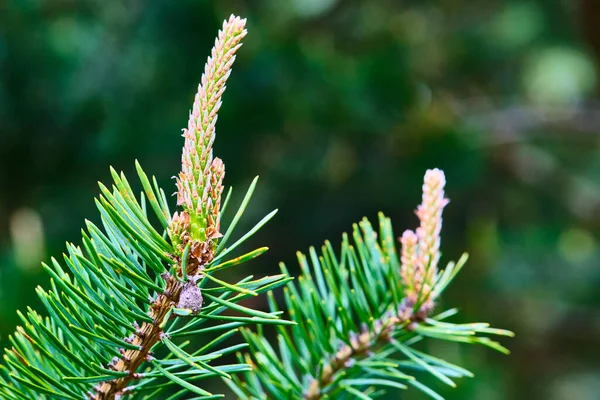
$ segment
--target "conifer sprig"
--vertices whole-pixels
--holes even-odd
[[[182,169],[176,180],[177,188],[177,204],[183,207],[183,212],[175,214],[171,223],[171,238],[182,253],[188,243],[193,264],[187,266],[193,272],[200,265],[209,263],[214,256],[213,240],[220,238],[220,206],[225,168],[221,159],[213,157],[213,145],[218,112],[222,103],[221,98],[225,90],[225,84],[231,72],[232,65],[235,60],[235,53],[241,46],[241,41],[246,34],[245,26],[246,20],[232,15],[219,32],[210,56],[207,60],[189,118],[188,125],[183,134],[185,141],[182,153]]]
[[[417,379],[420,372],[429,373],[450,386],[455,386],[452,379],[473,375],[464,369],[418,350],[416,345],[425,338],[482,344],[506,353],[506,349],[486,335],[512,336],[512,332],[491,328],[486,323],[456,324],[444,321],[457,312],[454,308],[438,314],[433,313],[437,299],[466,262],[466,254],[456,264],[451,261],[443,271],[438,271],[442,211],[448,202],[444,194],[445,177],[442,171],[436,169],[425,172],[422,203],[416,211],[420,224],[416,231],[405,231],[401,238],[402,250],[398,255],[390,219],[380,214],[378,231],[365,219],[353,226],[352,241],[344,233],[340,255],[336,254],[329,242],[323,244],[320,254],[312,247],[308,256],[297,253],[302,272],[296,283],[288,283],[284,290],[285,308],[296,325],[291,327],[277,326],[277,345],[273,346],[264,337],[262,327],[255,333],[248,329],[241,330],[250,345],[250,354],[238,356],[240,361],[252,365],[252,370],[227,383],[240,399],[268,399],[277,398],[314,400],[321,399],[370,399],[379,397],[386,391],[415,387],[435,399],[441,399],[440,395]],[[270,307],[273,312],[280,311],[273,296],[269,293]],[[281,270],[287,274],[287,268],[282,263]]]
[[[224,238],[220,232],[220,220],[232,190],[222,204],[224,163],[211,155],[217,113],[235,55],[245,34],[245,20],[233,16],[224,22],[206,66],[186,130],[181,172],[177,179],[177,198],[182,210],[171,215],[164,191],[135,163],[143,191],[138,197],[123,174],[111,169],[113,182],[111,189],[100,184],[101,193],[96,200],[101,226],[87,221],[80,246],[69,244],[61,262],[55,259],[43,267],[50,276],[50,290],[38,287],[36,291],[47,311],[46,317],[31,309],[19,314],[22,324],[10,338],[12,347],[4,352],[4,364],[0,366],[0,398],[9,400],[38,399],[156,399],[178,386],[171,400],[194,392],[198,399],[215,399],[224,395],[212,394],[196,385],[197,381],[216,376],[227,378],[249,368],[245,363],[218,365],[219,359],[246,346],[242,344],[223,347],[222,342],[236,333],[239,328],[251,324],[291,324],[279,318],[281,313],[260,311],[238,304],[243,299],[264,293],[289,281],[284,274],[255,279],[251,276],[232,284],[218,275],[224,270],[255,258],[268,249],[261,248],[231,259],[225,257],[260,229],[275,213],[271,213],[229,247],[226,243],[249,202],[256,184],[254,179]],[[205,333],[215,334],[214,339],[196,348],[183,338]],[[228,310],[235,311],[235,315],[221,315]]]

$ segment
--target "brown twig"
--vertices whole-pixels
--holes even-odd
[[[108,400],[117,399],[126,392],[126,388],[131,381],[139,377],[136,372],[143,363],[148,360],[152,348],[160,339],[163,332],[161,326],[162,321],[166,318],[171,308],[178,304],[180,295],[184,284],[169,274],[165,274],[166,282],[165,290],[162,294],[158,295],[155,301],[151,304],[149,314],[153,321],[152,323],[144,322],[127,341],[134,345],[139,346],[139,350],[130,350],[121,349],[121,358],[115,360],[109,367],[116,372],[128,372],[127,376],[103,382],[95,388],[95,393],[90,396],[91,399],[98,400]]]
[[[344,344],[329,360],[323,368],[319,377],[313,379],[310,384],[307,392],[304,396],[304,400],[318,400],[322,398],[322,390],[333,381],[334,376],[345,368],[351,367],[356,359],[366,357],[378,347],[392,340],[392,335],[395,330],[405,328],[411,330],[413,324],[422,322],[431,310],[432,303],[429,303],[415,312],[413,305],[407,302],[400,307],[397,315],[388,315],[374,322],[372,331],[365,328],[360,334],[351,336],[348,344]]]

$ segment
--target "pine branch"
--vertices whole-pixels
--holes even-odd
[[[240,399],[301,398],[308,400],[326,399],[375,398],[392,389],[405,389],[412,386],[437,399],[442,398],[435,391],[416,380],[414,370],[429,373],[450,386],[455,386],[452,379],[473,375],[464,369],[417,350],[415,346],[425,338],[480,344],[508,353],[506,349],[485,335],[513,336],[511,332],[492,328],[486,323],[454,324],[443,321],[456,313],[454,309],[433,316],[439,297],[465,263],[466,255],[456,263],[449,263],[443,271],[438,271],[442,211],[448,202],[444,194],[445,177],[442,171],[435,169],[425,173],[422,202],[416,211],[420,224],[416,231],[405,231],[400,240],[402,247],[400,254],[397,250],[390,220],[379,214],[379,232],[365,219],[353,227],[352,241],[344,234],[339,258],[328,241],[322,247],[320,256],[313,247],[307,256],[297,253],[302,272],[296,284],[288,283],[284,290],[286,311],[297,325],[290,327],[277,327],[277,349],[265,339],[261,327],[256,334],[248,329],[242,331],[250,346],[250,354],[237,356],[240,361],[252,365],[252,370],[227,383]],[[270,308],[274,313],[280,310],[270,293]],[[281,264],[282,272],[287,273],[286,266]]]
[[[101,216],[102,228],[88,221],[87,230],[82,232],[82,247],[69,244],[62,263],[53,258],[50,265],[42,264],[51,278],[49,291],[38,287],[37,292],[48,313],[46,318],[31,309],[19,314],[22,324],[10,338],[12,347],[6,350],[0,370],[0,398],[11,400],[32,399],[80,399],[155,398],[178,386],[177,396],[194,393],[204,400],[223,397],[209,393],[190,382],[216,376],[228,378],[249,368],[245,363],[214,366],[213,361],[244,348],[245,343],[221,348],[221,343],[247,324],[294,324],[280,319],[280,312],[265,312],[239,305],[241,300],[267,292],[290,281],[285,274],[254,279],[250,276],[235,283],[229,283],[218,277],[224,270],[246,262],[265,252],[268,248],[260,248],[231,259],[227,257],[272,218],[275,212],[269,214],[230,246],[228,241],[251,198],[256,184],[254,180],[225,235],[220,234],[220,219],[227,206],[232,191],[222,203],[224,163],[211,154],[218,110],[235,55],[245,34],[245,20],[233,16],[223,24],[207,62],[184,136],[182,169],[177,179],[177,200],[182,209],[171,215],[165,194],[153,177],[151,182],[137,162],[136,167],[144,192],[137,197],[123,174],[111,169],[114,184],[110,189],[101,184],[96,204]],[[209,332],[219,336],[198,349],[190,350],[190,342],[180,338]],[[235,311],[236,315],[220,315],[228,310]],[[149,208],[155,216],[148,216]]]
[[[174,307],[189,309],[196,314],[201,310],[203,299],[195,281],[202,280],[202,270],[214,260],[214,240],[220,237],[220,203],[223,190],[224,163],[218,158],[213,159],[212,150],[218,111],[221,105],[221,97],[225,89],[225,83],[230,74],[236,51],[241,45],[240,41],[246,35],[245,20],[231,16],[219,33],[212,51],[212,56],[208,58],[189,121],[184,133],[185,142],[182,154],[182,170],[177,180],[177,191],[178,205],[183,206],[184,210],[181,214],[175,213],[169,225],[169,236],[174,244],[176,265],[182,265],[182,254],[186,251],[185,268],[181,267],[178,272],[183,280],[189,279],[189,283],[185,283],[166,272],[161,275],[166,283],[164,292],[157,297],[150,306],[151,323],[146,322],[134,334],[131,343],[140,347],[140,350],[127,350],[113,368],[116,372],[136,371],[143,362],[147,361],[150,350],[164,335],[162,328],[165,317],[169,316]],[[131,374],[124,377],[105,382],[97,389],[96,400],[113,398],[115,393],[121,393],[135,375]]]

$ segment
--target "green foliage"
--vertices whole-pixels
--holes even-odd
[[[250,276],[234,284],[228,283],[213,275],[223,270],[238,265],[263,253],[266,249],[262,248],[230,260],[225,256],[259,229],[273,214],[260,221],[253,230],[228,247],[224,239],[214,259],[206,268],[199,284],[205,301],[200,313],[192,316],[190,310],[175,308],[167,314],[154,315],[150,311],[158,296],[168,291],[166,276],[176,276],[175,252],[164,230],[170,215],[164,191],[150,182],[138,164],[139,176],[145,190],[138,201],[124,175],[112,170],[114,185],[110,191],[100,183],[101,194],[96,201],[101,217],[103,230],[87,220],[87,230],[83,232],[82,248],[69,243],[62,264],[56,259],[44,267],[51,278],[50,291],[38,287],[36,291],[48,311],[47,318],[31,309],[19,314],[22,324],[11,339],[12,348],[6,351],[0,384],[0,396],[4,399],[80,399],[85,392],[93,396],[93,384],[132,377],[134,384],[128,388],[137,398],[155,398],[177,385],[206,399],[217,397],[191,383],[213,376],[227,377],[249,368],[246,364],[214,365],[220,358],[245,346],[241,344],[224,347],[219,345],[243,326],[256,323],[288,323],[279,319],[279,312],[266,313],[236,304],[243,299],[263,293],[281,285],[289,280],[284,274],[255,279]],[[139,369],[131,372],[114,370],[115,363],[127,350],[152,352]],[[143,323],[159,325],[165,333],[147,350],[133,339]],[[178,338],[207,332],[218,335],[200,348],[192,349],[188,341],[181,342]],[[254,181],[233,223],[228,227],[226,240],[231,235],[251,196],[255,186]],[[155,229],[147,214],[150,209],[161,230]],[[238,316],[220,315],[227,309],[235,310]]]
[[[103,228],[88,221],[80,246],[68,243],[62,264],[54,258],[44,268],[51,278],[49,291],[38,287],[36,291],[49,315],[44,316],[29,308],[25,314],[19,313],[22,324],[9,339],[13,346],[4,353],[5,364],[0,366],[0,395],[2,399],[74,399],[157,398],[173,391],[172,386],[181,387],[174,397],[189,393],[197,394],[199,399],[220,398],[195,385],[195,381],[215,376],[231,379],[231,375],[247,370],[249,366],[243,363],[214,365],[220,358],[243,348],[247,344],[225,345],[224,341],[237,332],[239,328],[251,324],[294,324],[280,319],[280,312],[265,312],[237,304],[242,300],[271,290],[291,280],[284,274],[255,279],[251,275],[233,284],[220,277],[223,271],[255,258],[266,251],[264,247],[231,259],[232,252],[247,240],[275,215],[276,211],[271,212],[233,243],[228,243],[254,192],[257,180],[253,181],[225,234],[220,233],[220,218],[226,210],[232,190],[221,204],[225,166],[212,152],[217,114],[235,53],[245,33],[245,20],[232,16],[224,22],[206,66],[184,137],[182,170],[177,179],[178,203],[184,209],[171,213],[164,193],[153,176],[152,184],[138,162],[136,168],[144,191],[137,197],[124,175],[111,169],[113,184],[111,190],[100,183],[101,193],[96,200]],[[217,337],[196,347],[179,338],[209,332]],[[220,315],[227,310],[235,311],[235,315]]]
[[[379,214],[379,232],[365,219],[353,228],[352,241],[344,234],[339,256],[327,240],[319,253],[311,247],[308,256],[298,252],[298,259],[302,272],[296,283],[289,282],[284,289],[285,306],[296,325],[288,328],[281,326],[277,327],[277,341],[275,346],[266,339],[261,328],[256,334],[245,328],[243,334],[250,346],[250,355],[238,356],[239,361],[251,364],[253,368],[242,375],[244,379],[235,378],[229,385],[241,399],[261,398],[303,399],[369,399],[379,397],[388,390],[403,389],[411,386],[436,399],[442,399],[440,395],[417,379],[419,371],[429,373],[447,385],[454,387],[453,379],[472,375],[469,371],[418,350],[416,345],[426,338],[484,345],[507,354],[507,349],[486,335],[512,336],[512,332],[492,328],[486,323],[455,324],[445,321],[457,313],[457,309],[449,309],[431,317],[422,307],[424,302],[411,303],[404,295],[406,288],[400,273],[401,266],[390,219]],[[457,263],[451,261],[433,284],[433,298],[440,296],[468,259],[465,254]],[[271,292],[269,296],[271,313],[280,311]],[[286,267],[281,264],[282,273],[287,273]]]
[[[426,372],[454,387],[453,378],[471,375],[466,370],[419,351],[415,345],[424,338],[481,344],[506,352],[504,347],[490,339],[487,334],[512,335],[507,331],[490,328],[488,324],[453,324],[445,321],[455,310],[431,316],[436,301],[466,261],[465,257],[438,273],[441,214],[446,203],[443,171],[428,170],[423,187],[423,202],[416,211],[422,225],[402,236],[401,258],[396,249],[390,220],[381,215],[378,233],[366,219],[353,228],[353,243],[345,235],[339,256],[327,241],[320,255],[312,248],[308,257],[299,254],[302,275],[294,285],[284,265],[281,274],[255,279],[252,275],[233,283],[222,275],[226,270],[262,255],[268,248],[262,247],[233,258],[232,252],[261,229],[277,212],[271,212],[233,243],[229,244],[254,192],[257,180],[253,181],[225,233],[221,235],[221,216],[227,209],[232,190],[221,203],[225,166],[221,159],[212,157],[216,119],[235,54],[246,34],[245,20],[232,16],[223,26],[207,61],[185,132],[181,171],[176,179],[178,211],[170,211],[164,191],[135,163],[143,191],[137,196],[124,175],[111,169],[113,183],[110,189],[102,184],[96,202],[102,225],[87,222],[80,246],[68,243],[62,262],[53,258],[43,269],[50,275],[50,289],[36,288],[47,317],[31,309],[18,314],[22,324],[10,338],[12,347],[6,350],[0,370],[0,396],[7,399],[131,399],[178,398],[210,399],[225,397],[201,388],[208,377],[221,377],[240,398],[302,398],[306,400],[379,397],[389,389],[413,386],[435,398],[441,397],[413,375],[412,370]],[[243,300],[269,292],[270,312],[239,304]],[[276,325],[278,350],[268,342],[260,325]],[[285,311],[278,309],[272,290],[285,284]],[[241,330],[247,343],[230,345],[227,340]],[[221,358],[237,352],[239,362],[224,364]],[[209,341],[185,340],[205,333]],[[242,357],[240,351],[249,346],[250,354]],[[280,319],[287,311],[293,322]],[[259,325],[257,334],[246,327]]]
[[[397,229],[408,225],[423,169],[436,163],[451,179],[452,207],[445,224],[445,256],[469,252],[469,264],[445,295],[444,304],[460,307],[463,321],[484,320],[520,333],[510,342],[511,356],[504,358],[485,349],[448,343],[431,344],[438,355],[448,353],[477,373],[477,379],[462,379],[457,390],[441,385],[438,393],[455,400],[502,399],[595,398],[598,391],[599,329],[594,316],[600,308],[600,217],[598,92],[592,82],[600,77],[597,1],[472,1],[262,0],[238,2],[193,0],[134,3],[79,1],[3,1],[0,38],[0,359],[18,320],[15,309],[44,309],[32,289],[49,281],[39,262],[62,254],[65,240],[77,242],[84,218],[94,219],[95,179],[110,183],[108,163],[125,172],[135,189],[135,157],[170,195],[181,149],[180,129],[189,109],[190,97],[224,14],[242,6],[252,28],[235,64],[217,128],[216,154],[227,163],[226,186],[233,185],[238,196],[257,173],[261,175],[260,191],[250,205],[247,216],[278,207],[278,215],[261,232],[255,247],[270,245],[270,250],[259,260],[229,273],[243,279],[244,272],[260,276],[277,273],[277,262],[284,259],[294,276],[300,271],[293,259],[295,251],[331,238],[337,252],[341,232],[361,217],[383,210]],[[21,224],[24,212],[37,217],[43,225]],[[203,388],[219,394],[221,380],[211,380]],[[253,300],[265,308],[266,295]],[[411,390],[406,398],[423,397]],[[592,64],[594,77],[584,64]]]

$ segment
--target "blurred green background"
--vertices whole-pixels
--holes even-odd
[[[281,259],[294,266],[295,251],[329,239],[335,243],[362,215],[374,219],[380,209],[393,218],[397,233],[417,225],[413,211],[419,201],[421,180],[426,168],[444,168],[451,202],[446,212],[442,246],[445,261],[458,258],[463,250],[471,253],[471,260],[445,296],[444,305],[460,307],[460,321],[486,321],[518,333],[515,339],[502,341],[514,352],[508,358],[483,348],[432,343],[429,351],[474,370],[477,378],[460,381],[456,391],[434,382],[434,387],[449,399],[599,399],[600,387],[600,106],[598,102],[600,39],[600,2],[595,0],[484,1],[452,0],[240,0],[116,1],[94,0],[10,0],[0,3],[0,344],[5,345],[17,322],[15,309],[38,305],[34,285],[47,283],[38,262],[62,254],[65,240],[77,242],[85,218],[98,220],[93,200],[98,180],[109,182],[109,164],[134,178],[134,158],[169,191],[173,191],[183,140],[181,135],[204,64],[221,21],[232,13],[248,17],[248,34],[229,82],[217,128],[216,153],[227,165],[226,184],[235,186],[234,199],[239,200],[254,175],[261,174],[258,191],[245,223],[248,227],[273,207],[281,212],[249,245],[269,245],[272,251],[237,273],[272,274]],[[411,390],[405,399],[424,398]]]

